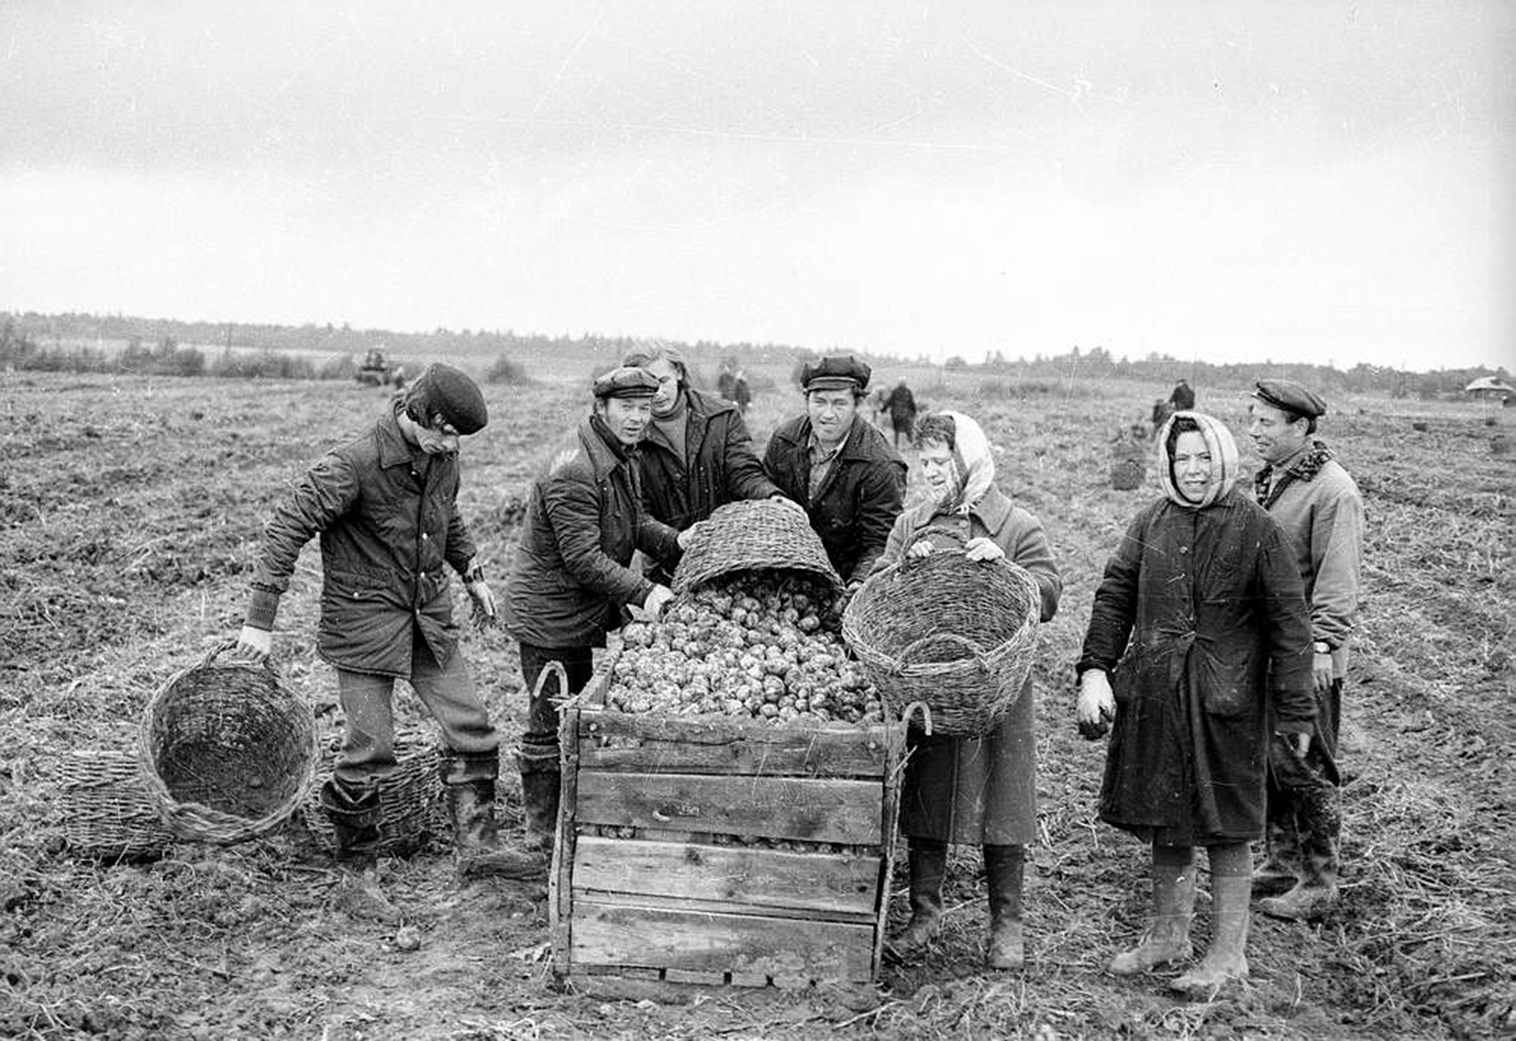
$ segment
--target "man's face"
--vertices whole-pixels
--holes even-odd
[[[659,416],[669,415],[677,405],[679,390],[679,373],[674,364],[666,358],[662,358],[642,367],[659,380],[659,386],[652,399],[652,414]]]
[[[845,389],[830,390],[813,390],[806,394],[807,411],[815,435],[823,445],[831,446],[845,438],[851,427],[856,410],[856,401],[852,391]]]
[[[1248,432],[1256,452],[1269,465],[1280,463],[1296,454],[1306,444],[1308,421],[1254,399],[1250,406],[1250,422]]]
[[[430,424],[424,425],[416,423],[414,427],[417,444],[427,455],[455,454],[459,451],[460,436],[454,427],[439,414],[433,414]]]
[[[653,397],[609,397],[597,403],[596,410],[621,444],[628,446],[639,443],[651,421]]]

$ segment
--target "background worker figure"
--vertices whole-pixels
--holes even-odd
[[[917,406],[913,395],[903,376],[882,402],[883,411],[889,413],[893,434],[894,447],[899,451],[902,435],[908,444],[913,437]]]

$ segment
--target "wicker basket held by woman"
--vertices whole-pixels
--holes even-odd
[[[842,635],[888,702],[900,705],[922,700],[930,707],[933,732],[950,736],[979,736],[993,729],[1020,696],[1035,651],[1040,599],[1036,582],[1024,568],[1003,559],[987,564],[968,560],[962,552],[945,551],[918,558],[906,558],[869,578],[854,596],[843,614]]]
[[[274,829],[292,813],[312,782],[318,755],[313,714],[308,704],[285,688],[269,666],[213,661],[227,647],[212,651],[201,663],[176,674],[156,692],[145,708],[140,734],[139,759],[145,789],[169,828],[181,838],[224,843],[246,840]]]

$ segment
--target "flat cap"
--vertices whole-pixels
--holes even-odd
[[[1257,381],[1253,396],[1267,405],[1300,417],[1315,418],[1327,413],[1327,405],[1323,399],[1299,383],[1288,379],[1274,378]]]
[[[849,354],[826,356],[818,361],[806,363],[802,369],[801,384],[804,391],[841,389],[860,390],[866,389],[872,374],[871,367]]]
[[[652,397],[660,386],[659,380],[645,369],[631,366],[622,366],[611,370],[597,377],[593,385],[593,393],[596,398],[625,398]]]
[[[442,363],[431,363],[405,392],[406,412],[419,423],[430,423],[433,415],[440,415],[461,435],[472,434],[485,427],[488,421],[487,407],[479,387],[467,374],[452,366]]]

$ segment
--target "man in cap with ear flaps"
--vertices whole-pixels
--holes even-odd
[[[1254,890],[1266,894],[1258,909],[1276,918],[1299,919],[1317,918],[1337,901],[1341,827],[1338,757],[1341,703],[1350,635],[1357,621],[1364,522],[1363,502],[1355,482],[1316,433],[1317,420],[1328,411],[1325,401],[1296,381],[1275,378],[1258,381],[1250,405],[1249,437],[1265,465],[1255,478],[1255,497],[1292,538],[1311,614],[1313,677],[1317,709],[1315,730],[1304,756],[1278,741],[1270,749],[1266,859],[1254,877]]]
[[[557,703],[581,691],[593,676],[593,648],[605,646],[607,631],[620,627],[622,611],[631,607],[655,617],[672,597],[672,591],[629,568],[635,549],[657,560],[676,558],[693,529],[678,530],[653,518],[644,508],[638,448],[651,421],[660,380],[642,367],[619,367],[594,380],[592,411],[533,484],[519,544],[510,568],[504,600],[504,627],[519,643],[523,679],[529,697],[528,718],[518,756],[530,846],[547,852],[553,847],[559,803],[560,772]],[[538,679],[554,660],[564,667],[568,689],[560,689],[557,677],[537,691]]]
[[[499,741],[458,647],[458,627],[453,617],[452,574],[460,575],[479,619],[493,621],[496,606],[457,503],[460,438],[482,430],[488,419],[486,404],[474,380],[456,368],[440,363],[429,366],[368,432],[330,451],[305,473],[267,523],[238,647],[243,655],[263,661],[270,653],[276,612],[305,543],[319,534],[323,575],[317,653],[335,669],[346,729],[342,749],[332,777],[321,790],[321,802],[335,829],[337,859],[362,885],[383,918],[393,911],[374,884],[380,840],[380,779],[395,767],[392,697],[395,679],[406,679],[438,724],[447,748],[442,774],[453,818],[459,873],[525,874],[540,869],[540,859],[499,848],[493,812]]]
[[[874,426],[858,415],[858,404],[866,395],[872,369],[851,355],[837,355],[806,363],[800,372],[807,413],[782,424],[769,439],[764,460],[765,472],[785,496],[803,505],[834,567],[851,588],[861,583],[883,552],[895,520],[903,508],[907,466],[899,454]]]

